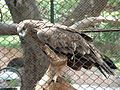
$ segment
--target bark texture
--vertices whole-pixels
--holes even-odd
[[[0,24],[0,35],[17,35],[17,24],[9,24],[11,25],[5,24]]]
[[[5,0],[6,4],[7,4],[11,14],[14,22],[17,23],[18,23],[23,20],[28,19],[42,20],[41,19],[40,12],[37,7],[35,3],[35,0]]]
[[[85,18],[86,17],[94,17],[99,16],[101,12],[104,8],[106,5],[108,1],[109,0],[80,0],[80,3],[79,1],[78,5],[74,10],[67,18],[63,24],[68,25],[66,26],[70,26],[76,22],[77,22]]]
[[[32,33],[29,33],[26,37],[22,38],[21,39],[22,49],[23,47],[24,53],[24,59],[25,57],[24,66],[24,72],[22,80],[23,81],[22,84],[21,90],[35,90],[35,86],[37,82],[38,81],[40,80],[46,71],[47,70],[49,63],[49,61],[46,55],[45,57],[45,54],[44,54],[39,46],[39,41],[36,35],[37,34],[35,34],[31,32]]]

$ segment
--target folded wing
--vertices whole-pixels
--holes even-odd
[[[91,69],[93,65],[94,66],[97,67],[104,76],[106,77],[105,73],[104,72],[108,73],[106,74],[114,75],[112,68],[109,64],[109,62],[115,67],[114,63],[110,60],[106,59],[106,57],[103,57],[103,56],[90,42],[93,40],[88,36],[87,35],[72,31],[66,28],[60,28],[53,26],[49,27],[47,27],[42,29],[38,31],[37,35],[39,39],[42,43],[46,44],[57,54],[65,55],[69,58],[68,59],[67,65],[73,69],[76,70],[80,70],[82,67],[86,69]]]

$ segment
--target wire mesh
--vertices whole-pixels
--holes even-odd
[[[37,90],[42,90],[43,88],[51,90],[120,90],[120,49],[119,51],[120,45],[120,32],[119,34],[120,24],[120,0],[61,0],[53,0],[54,10],[54,15],[51,15],[50,7],[50,0],[0,0],[0,17],[1,27],[3,23],[5,23],[10,25],[17,22],[19,24],[20,21],[28,19],[33,19],[29,21],[30,26],[34,24],[38,30],[39,33],[40,29],[44,36],[37,37],[36,31],[32,31],[28,26],[24,27],[30,29],[30,32],[24,32],[24,30],[21,26],[22,33],[20,32],[15,35],[0,35],[0,69],[2,70],[0,73],[0,90],[4,90],[9,88],[16,88],[19,90],[22,85],[22,90],[29,87],[29,90],[33,90],[34,87]],[[86,35],[90,36],[93,40],[92,44],[100,51],[102,55],[105,55],[109,57],[117,67],[117,70],[112,71],[116,73],[114,76],[108,74],[107,78],[95,67],[93,65],[94,63],[90,61],[86,61],[87,57],[83,55],[79,58],[78,52],[71,52],[70,44],[74,46],[76,51],[76,45],[72,44],[71,43],[73,39],[70,37],[75,37],[76,30],[79,32],[86,30],[90,31],[86,33],[85,37],[81,35],[84,39],[88,39],[87,43],[89,43],[89,39]],[[58,60],[62,58],[64,63],[60,64],[63,67],[65,68],[59,69],[59,64],[54,64],[49,58],[51,58],[44,47],[44,43],[50,47],[47,50],[51,49],[50,54]],[[7,67],[14,68],[20,73],[22,78],[14,77],[15,72],[11,70],[4,71],[3,68]],[[46,62],[50,62],[54,65],[50,67],[49,65],[48,71],[45,67]],[[51,17],[49,16],[54,16],[54,21],[55,25],[50,23]],[[61,71],[59,74],[61,78],[55,78],[57,71]],[[67,60],[67,66],[64,60],[66,56],[73,61]],[[98,30],[108,30],[108,32],[93,32]],[[56,46],[60,40],[61,42],[61,48]],[[49,38],[46,39],[44,35],[50,33]],[[73,30],[73,35],[70,31],[69,35],[68,32],[63,30],[68,30]],[[61,38],[64,33],[67,35],[66,38]],[[42,57],[48,57],[48,61],[46,58],[42,61]],[[39,20],[44,19],[43,21],[31,21],[34,20]],[[41,49],[41,42],[43,45],[44,49]],[[54,32],[57,27],[58,33]],[[79,44],[77,38],[75,43]],[[119,30],[115,32],[109,30],[115,30]],[[63,45],[66,44],[65,48],[62,48]],[[67,54],[72,54],[72,56],[67,56]],[[41,51],[45,54],[42,56]],[[67,40],[68,36],[71,40]],[[26,22],[22,22],[24,24],[26,25]],[[66,40],[67,44],[63,42]],[[7,75],[6,79],[3,77]],[[67,26],[61,26],[65,24]],[[56,45],[53,45],[55,41]],[[23,77],[23,81],[21,81]],[[58,38],[58,40],[55,39]],[[51,43],[49,44],[46,43]],[[81,47],[83,46],[78,46]]]

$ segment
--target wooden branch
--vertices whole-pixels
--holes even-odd
[[[43,45],[45,46],[41,49],[44,51],[45,51],[45,52],[49,58],[49,59],[51,63],[51,69],[52,67],[51,71],[56,74],[54,75],[53,79],[56,83],[58,76],[60,76],[60,72],[61,73],[63,68],[67,65],[67,60],[68,60],[66,56],[62,55],[60,56],[59,54],[59,56],[52,50],[46,45]]]
[[[78,90],[76,89],[64,80],[63,78],[59,77],[58,78],[58,79],[56,83],[51,83],[49,87],[49,90]]]
[[[84,19],[76,23],[71,26],[70,27],[70,28],[75,29],[83,29],[93,26],[97,23],[102,23],[100,22],[109,23],[116,24],[120,25],[120,19],[116,19],[112,17],[107,17],[109,18],[105,17],[99,16],[101,17],[92,17]]]
[[[44,90],[44,89],[49,87],[49,86],[52,82],[53,78],[55,74],[55,71],[54,73],[52,66],[51,68],[51,63],[48,69],[44,75],[41,79],[42,80],[38,81],[38,83],[36,85],[35,90]]]
[[[62,69],[66,66],[67,60],[67,58],[65,57],[60,57],[62,58],[58,57],[59,56],[55,54],[54,51],[53,51],[46,45],[43,46],[39,46],[41,47],[44,52],[45,50],[45,52],[50,59],[49,59],[51,63],[47,71],[40,81],[38,82],[35,88],[35,90],[75,90],[71,85],[66,82],[60,77],[59,78],[61,71],[62,73]]]
[[[113,24],[117,24],[115,23],[120,24],[120,20],[116,20],[115,22],[115,19],[111,20],[105,19],[106,18],[101,19],[100,20],[98,16],[98,18],[96,17],[97,18],[90,17],[92,18],[85,19],[81,21],[80,21],[77,23],[76,23],[69,27],[70,28],[74,29],[72,30],[76,29],[75,31],[80,31],[78,30],[77,29],[84,29],[81,31],[82,33],[97,32],[119,32],[120,30],[118,29],[104,30],[100,29],[91,31],[92,30],[84,30],[85,27],[89,27],[87,26],[91,25],[91,21],[93,25],[93,23],[107,22],[111,23],[112,21]],[[14,23],[9,25],[10,24],[4,24],[0,23],[0,35],[17,35],[17,25],[19,25]],[[31,20],[33,21],[29,23],[34,23],[34,25],[39,26],[37,24],[38,20],[35,21]],[[61,25],[62,27],[62,28],[66,28],[67,27],[63,27],[65,25],[62,26],[62,25],[59,24],[59,28]],[[46,23],[48,23],[47,21]],[[57,25],[58,27],[58,24]]]
[[[13,24],[7,25],[9,24],[4,24],[0,23],[0,35],[17,35],[17,24]]]
[[[36,84],[35,90],[77,90],[74,88],[62,78],[60,77],[57,78],[57,82],[54,82],[53,79],[55,74],[53,70],[53,66],[52,68],[51,65],[50,65],[47,71],[40,81]]]

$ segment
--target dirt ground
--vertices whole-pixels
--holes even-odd
[[[22,50],[21,49],[13,48],[0,47],[0,69],[5,67],[9,62],[9,61],[13,59],[14,58],[23,56],[22,55]]]
[[[94,67],[90,70],[81,69],[80,71],[76,71],[76,72],[69,68],[65,68],[63,71],[63,74],[67,80],[67,81],[72,83],[73,84],[78,84],[80,88],[82,84],[83,85],[88,85],[88,87],[96,86],[94,87],[98,88],[96,87],[102,87],[106,88],[108,87],[113,88],[113,87],[115,88],[120,87],[120,71],[113,71],[115,72],[115,76],[108,76],[108,78],[106,78],[101,74],[99,70]]]
[[[84,85],[89,85],[90,88],[92,85],[98,87],[98,86],[101,87],[120,87],[120,70],[119,73],[114,76],[107,76],[109,77],[108,79],[103,76],[96,68],[92,68],[91,70],[87,70],[83,69],[80,71],[78,71],[76,72],[71,69],[67,67],[63,70],[62,76],[63,75],[64,75],[66,80],[71,83],[73,84]],[[21,49],[13,48],[0,47],[0,68],[4,68],[9,62],[11,60],[16,57],[21,57],[22,55],[22,51]]]

